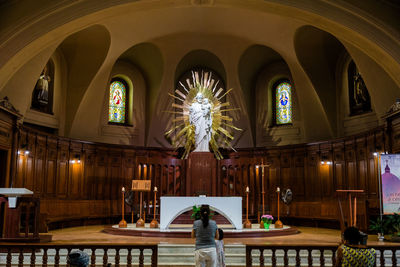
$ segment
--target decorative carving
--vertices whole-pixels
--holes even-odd
[[[4,97],[4,98],[0,100],[0,107],[2,107],[8,111],[12,113],[17,113],[15,114],[19,116],[17,117],[22,117],[22,116],[16,108],[12,105],[7,96]]]
[[[396,102],[391,106],[387,112],[387,115],[389,115],[396,112],[400,110],[400,98],[396,99]]]

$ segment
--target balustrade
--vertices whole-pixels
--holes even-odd
[[[335,266],[336,262],[336,252],[338,245],[305,245],[307,244],[299,245],[295,244],[291,245],[285,244],[270,244],[266,245],[262,244],[263,245],[246,245],[246,267],[257,266],[263,267],[266,266],[282,266],[282,265],[277,263],[283,263],[284,266],[322,266],[320,267],[328,266]],[[375,266],[397,266],[398,258],[400,255],[400,245],[384,245],[380,246],[368,246],[374,248],[376,251],[376,261]],[[258,256],[258,265],[253,265],[253,258]],[[289,261],[290,255],[294,255],[294,263]],[[390,261],[389,265],[385,262],[388,258]],[[255,254],[259,251],[259,255]],[[318,262],[314,262],[317,258]],[[395,253],[399,251],[398,255]]]
[[[0,243],[0,262],[4,262],[6,267],[17,266],[24,266],[30,264],[30,266],[52,266],[56,267],[61,266],[65,266],[66,262],[66,257],[70,251],[77,249],[83,250],[89,254],[90,260],[89,266],[93,267],[101,265],[106,266],[110,263],[114,266],[125,266],[129,267],[134,266],[144,267],[145,257],[144,250],[151,250],[150,263],[152,267],[157,266],[158,246],[157,244],[84,244],[65,244],[43,243],[36,244],[26,243]],[[134,261],[132,251],[138,251],[137,259]],[[110,250],[114,250],[113,257],[110,256],[111,254]],[[102,262],[97,262],[97,258],[102,258]]]

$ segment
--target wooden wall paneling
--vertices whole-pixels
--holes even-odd
[[[292,185],[290,185],[290,189],[291,189],[293,193],[296,192],[296,199],[302,201],[304,201],[305,195],[305,170],[304,165],[306,158],[306,151],[303,149],[296,149],[295,151],[294,164],[295,171],[294,172],[294,181]]]
[[[36,194],[43,197],[44,193],[44,187],[46,183],[46,179],[45,179],[47,175],[46,166],[46,136],[38,135],[36,137],[36,146],[35,161],[34,186],[34,190]]]
[[[293,155],[291,150],[285,150],[281,152],[280,163],[280,181],[279,185],[282,192],[283,190],[291,187],[293,179],[292,178],[292,168],[291,164],[292,160],[292,155]]]
[[[26,138],[26,132],[21,130],[18,135],[18,143],[17,148],[18,146],[18,151],[16,155],[17,159],[16,160],[16,166],[15,177],[14,177],[12,186],[17,188],[21,188],[24,187],[25,183],[25,177],[26,159],[25,155],[22,152],[22,147],[25,142]]]
[[[68,179],[69,177],[68,195],[70,199],[79,199],[84,198],[83,191],[83,176],[84,178],[83,171],[83,167],[82,142],[71,142],[69,149],[69,174]]]
[[[122,175],[124,180],[123,183],[126,189],[131,189],[131,182],[134,178],[135,166],[135,155],[134,150],[126,150],[124,151],[123,152],[123,162]]]
[[[162,194],[168,196],[169,196],[168,187],[169,184],[168,179],[168,166],[163,163],[162,164]]]
[[[321,183],[322,199],[326,200],[332,198],[334,190],[333,185],[333,181],[331,173],[332,171],[332,165],[331,165],[326,162],[332,162],[331,154],[330,151],[324,150],[320,152],[321,156],[321,161],[319,165],[320,177]],[[326,149],[327,147],[323,148]]]
[[[346,163],[345,168],[345,176],[347,187],[346,189],[358,189],[357,178],[357,164],[356,160],[355,143],[353,139],[351,139],[345,141],[345,159]]]
[[[255,166],[254,162],[249,162],[246,167],[248,185],[251,191],[249,192],[252,192],[250,196],[250,204],[251,208],[250,208],[252,216],[253,215],[257,215],[257,219],[258,217],[258,213],[259,209],[258,207],[258,203],[261,203],[261,186],[255,186],[259,184],[255,181],[260,181],[257,176],[256,173],[257,172]]]
[[[67,196],[68,189],[69,165],[69,142],[65,140],[59,140],[58,147],[58,160],[57,165],[58,163],[57,170],[58,170],[57,177],[57,193],[56,193],[59,198],[66,198]]]
[[[107,150],[101,149],[97,149],[96,153],[95,174],[96,182],[95,199],[101,200],[106,199],[106,193],[105,188],[107,185],[108,180],[107,179]]]
[[[390,153],[399,153],[400,151],[400,118],[399,113],[395,113],[397,114],[391,116],[387,118],[387,134],[388,136],[387,141],[388,147],[386,150]]]
[[[344,143],[339,141],[333,144],[333,186],[335,191],[339,189],[346,189],[346,186],[344,178],[345,174],[344,175],[345,170],[344,151]]]
[[[271,163],[271,165],[269,169],[268,180],[268,190],[266,190],[266,192],[271,198],[271,195],[274,199],[275,197],[276,188],[280,185],[280,170],[279,172],[280,164],[280,155],[279,150],[271,150],[270,152],[269,150],[268,158]]]
[[[225,164],[221,164],[221,168],[220,166],[221,172],[221,196],[227,196],[229,193],[229,185],[228,172],[228,168]],[[223,160],[219,161],[222,162],[222,161]]]
[[[277,211],[277,195],[276,190],[278,186],[280,186],[279,180],[280,172],[280,155],[278,150],[273,150],[269,152],[268,157],[271,163],[269,170],[267,182],[268,186],[266,192],[266,199],[268,204],[269,202],[269,206],[266,206],[266,212],[269,208],[271,214],[276,217]]]
[[[13,136],[13,127],[14,129],[13,123],[12,121],[8,119],[3,116],[4,113],[1,110],[2,115],[0,115],[0,146],[8,148],[11,148]]]
[[[49,198],[53,198],[56,197],[56,191],[57,169],[57,139],[49,136],[47,137],[46,154],[46,160],[45,164],[46,164],[45,168],[46,168],[44,183],[44,196]]]
[[[308,201],[314,201],[318,200],[318,202],[321,198],[320,181],[318,173],[318,169],[320,165],[320,161],[318,153],[319,149],[318,145],[313,145],[308,147],[307,148],[307,155],[306,176],[307,184],[306,191],[306,195],[310,197],[308,197]]]
[[[176,195],[179,196],[184,196],[186,195],[184,190],[185,186],[185,181],[184,176],[185,178],[184,166],[184,162],[181,160],[177,159],[173,159],[173,160],[175,167],[175,185]]]
[[[97,179],[95,171],[96,167],[96,150],[94,146],[90,145],[84,144],[83,149],[84,149],[83,162],[82,162],[84,170],[84,186],[83,190],[85,198],[83,199],[96,199],[97,185]]]
[[[123,184],[122,171],[122,151],[119,149],[110,149],[109,154],[108,181],[109,179],[108,185],[109,183],[110,199],[119,203],[120,203],[122,188]],[[120,210],[120,205],[118,205],[118,210]]]
[[[168,189],[170,195],[175,196],[176,191],[174,190],[176,189],[175,186],[176,185],[175,180],[175,172],[174,165],[172,165],[169,161],[168,164],[168,182],[169,180]]]
[[[35,191],[34,177],[35,169],[34,170],[35,164],[34,166],[35,158],[35,153],[36,137],[35,135],[31,133],[32,134],[27,134],[26,143],[27,147],[26,148],[29,152],[29,154],[24,154],[25,160],[24,179],[24,187],[30,190]]]
[[[367,190],[367,176],[368,172],[367,165],[368,154],[367,141],[365,136],[356,139],[356,151],[357,167],[356,171],[357,173],[356,178],[357,176],[357,185],[359,189],[364,190],[364,192],[368,193]]]

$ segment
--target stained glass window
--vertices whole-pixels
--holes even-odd
[[[283,81],[285,82],[279,82],[275,88],[275,120],[277,125],[288,124],[292,123],[292,97],[291,84],[287,81]]]
[[[126,104],[127,95],[126,97],[127,92],[126,85],[125,83],[119,80],[113,80],[110,85],[110,89],[109,94],[110,92],[109,101],[109,117],[108,121],[112,123],[119,123],[123,124],[126,123]]]

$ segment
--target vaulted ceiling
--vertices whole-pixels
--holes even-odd
[[[244,131],[235,133],[234,146],[246,147],[307,142],[335,138],[382,124],[382,117],[400,93],[400,35],[399,6],[391,1],[361,0],[340,1],[330,0],[174,0],[90,0],[70,1],[37,0],[33,1],[0,1],[0,97],[7,96],[28,122],[58,129],[60,135],[86,140],[147,146],[170,146],[163,133],[172,118],[166,112],[173,100],[167,95],[175,90],[177,78],[192,67],[203,66],[213,69],[224,79],[227,88],[235,88],[228,101],[241,111],[231,112],[236,124]],[[106,119],[107,88],[111,77],[118,74],[130,76],[133,84],[133,126],[118,128],[108,125]],[[279,77],[287,77],[293,82],[295,91],[295,121],[290,128],[271,128],[267,86]],[[346,87],[343,70],[350,59],[356,63],[370,93],[373,110],[371,114],[355,118],[349,117],[346,107]],[[39,75],[50,58],[56,63],[55,100],[54,114],[44,115],[30,110],[32,91]]]

